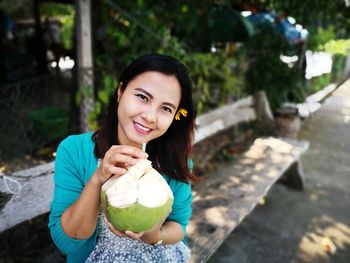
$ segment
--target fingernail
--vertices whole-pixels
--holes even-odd
[[[132,234],[132,232],[128,230],[127,231],[126,229],[125,234],[130,235]]]
[[[140,157],[144,157],[147,158],[148,156],[149,155],[145,152],[140,152]]]

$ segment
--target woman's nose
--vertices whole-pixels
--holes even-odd
[[[157,118],[157,111],[155,109],[149,108],[151,109],[148,109],[144,111],[143,111],[141,116],[148,122],[151,123],[155,123]]]

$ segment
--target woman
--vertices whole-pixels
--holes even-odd
[[[185,66],[174,58],[163,55],[146,55],[135,60],[126,69],[120,78],[119,86],[110,102],[106,118],[102,125],[96,132],[70,136],[59,144],[55,165],[55,189],[49,221],[50,234],[58,248],[66,254],[68,262],[83,262],[87,259],[91,262],[138,262],[142,261],[155,262],[186,262],[189,258],[189,250],[186,244],[185,232],[191,213],[191,205],[192,199],[190,182],[195,180],[189,159],[192,144],[194,124],[194,114],[190,81]],[[152,163],[154,168],[163,175],[173,192],[174,200],[171,213],[163,222],[150,231],[142,233],[134,233],[130,231],[121,232],[108,223],[100,210],[100,193],[102,184],[112,176],[122,176],[127,172],[126,168],[135,164],[141,158],[148,158]],[[141,150],[141,144],[147,142],[147,154]]]

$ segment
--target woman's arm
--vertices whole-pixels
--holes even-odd
[[[178,242],[182,240],[184,236],[183,230],[181,226],[181,225],[174,221],[167,221],[160,227],[162,228],[158,228],[153,231],[145,233],[141,238],[144,242],[149,243],[151,244],[156,243],[161,240],[163,240],[163,244],[173,244]]]
[[[95,230],[100,207],[100,190],[102,185],[96,178],[98,177],[96,170],[84,188],[76,202],[73,203],[63,214],[61,218],[61,223],[63,231],[69,236],[75,239],[85,239],[89,237],[93,234]]]
[[[61,219],[64,212],[78,199],[80,194],[84,189],[84,176],[81,167],[79,167],[80,162],[79,157],[80,146],[78,147],[84,139],[81,135],[73,135],[75,136],[70,136],[63,140],[58,147],[55,163],[54,185],[55,183],[53,198],[51,204],[51,209],[49,217],[49,226],[51,237],[58,248],[65,254],[73,254],[81,250],[80,249],[92,246],[95,241],[93,238],[83,240],[79,240],[67,235],[61,224]],[[88,145],[84,150],[89,149]]]
[[[94,233],[100,208],[100,193],[102,185],[112,176],[121,176],[127,172],[126,167],[134,165],[138,162],[135,158],[144,158],[148,155],[136,147],[126,146],[112,146],[106,153],[100,165],[91,177],[78,198],[63,214],[61,220],[62,228],[67,235],[76,239],[85,239],[89,237]]]

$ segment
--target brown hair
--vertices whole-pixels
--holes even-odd
[[[147,151],[155,169],[167,175],[172,178],[185,182],[196,181],[196,177],[189,168],[189,155],[192,150],[192,146],[194,131],[194,124],[195,116],[192,98],[191,82],[184,64],[169,56],[154,54],[140,57],[132,62],[125,70],[122,74],[119,80],[121,84],[119,88],[125,90],[129,82],[141,74],[150,71],[155,71],[176,77],[181,87],[181,98],[179,108],[187,109],[187,117],[183,117],[179,120],[174,120],[166,132],[161,136],[151,141],[147,145]],[[96,143],[95,150],[95,156],[101,159],[112,145],[118,144],[117,128],[118,122],[117,112],[118,104],[118,92],[117,89],[110,100],[105,119],[99,129],[93,134],[93,139]]]

